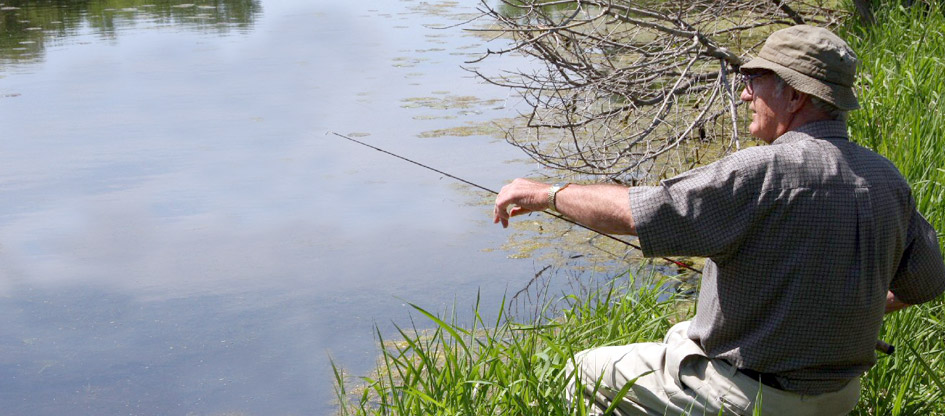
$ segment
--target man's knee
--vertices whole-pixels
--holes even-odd
[[[653,371],[662,370],[665,347],[662,343],[640,343],[629,345],[602,347],[585,350],[575,354],[565,367],[567,376],[571,378],[571,384],[579,382],[587,388],[592,388],[597,385],[608,388],[619,390],[627,381]]]
[[[583,386],[589,382],[597,382],[596,377],[602,376],[602,369],[597,367],[598,359],[594,356],[600,348],[594,348],[577,352],[566,364],[565,369],[565,373],[568,378],[569,393],[573,393],[578,386]],[[591,374],[597,374],[594,378],[588,376]]]

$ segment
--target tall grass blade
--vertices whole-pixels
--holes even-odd
[[[469,353],[469,348],[457,332],[454,326],[450,325],[443,321],[439,318],[417,305],[412,303],[407,302],[409,305],[424,315],[429,319],[436,323],[439,327],[448,332],[462,347],[465,352]]]
[[[615,395],[612,399],[610,405],[604,410],[604,415],[612,415],[619,405],[622,399],[626,396],[629,391],[633,386],[640,378],[645,376],[654,372],[656,370],[651,370],[640,375],[628,381]]]
[[[937,374],[928,363],[914,348],[908,340],[905,343],[907,347],[912,353],[915,357],[917,361],[926,372],[930,379],[938,386],[939,390],[939,395],[945,394],[945,383],[941,375]]]

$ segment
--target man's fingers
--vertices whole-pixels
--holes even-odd
[[[503,204],[497,201],[496,205],[494,207],[494,223],[502,223],[503,227],[507,227],[509,215],[505,208]]]
[[[496,198],[494,210],[494,223],[502,223],[503,227],[507,227],[511,217],[529,213],[538,210],[544,209],[542,204],[545,200],[548,185],[533,181],[519,178],[508,184],[503,187]]]
[[[509,223],[507,214],[504,216],[500,214],[500,211],[497,206],[494,211],[494,223],[501,223],[503,227],[503,228],[507,228]]]
[[[509,210],[509,217],[513,217],[519,215],[525,214],[531,212],[531,211],[526,210],[518,206],[515,206]]]

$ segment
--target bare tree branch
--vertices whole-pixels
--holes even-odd
[[[631,183],[656,179],[688,167],[695,166],[739,148],[739,87],[733,77],[741,63],[756,51],[770,32],[787,25],[805,21],[828,26],[835,24],[840,15],[814,0],[700,0],[685,2],[610,0],[504,0],[494,8],[484,1],[479,9],[495,23],[492,27],[473,29],[512,39],[512,44],[501,51],[488,51],[474,63],[495,55],[518,54],[533,58],[540,68],[530,72],[503,73],[495,76],[471,70],[491,83],[515,89],[529,108],[524,117],[527,126],[509,131],[506,139],[543,165],[619,182]]]

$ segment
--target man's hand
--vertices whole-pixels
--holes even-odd
[[[885,315],[902,309],[911,305],[905,303],[900,300],[890,291],[887,292],[885,311]]]
[[[632,216],[627,186],[606,184],[586,185],[572,184],[558,192],[555,201],[557,211],[572,220],[596,231],[609,234],[636,234],[635,224]],[[494,210],[494,222],[507,227],[510,217],[551,208],[549,204],[549,192],[551,185],[526,179],[517,179],[502,188],[496,199]]]
[[[501,223],[504,228],[508,227],[509,218],[515,216],[537,211],[541,211],[548,208],[548,191],[552,185],[526,179],[519,178],[502,188],[496,198],[494,209],[494,223]]]

